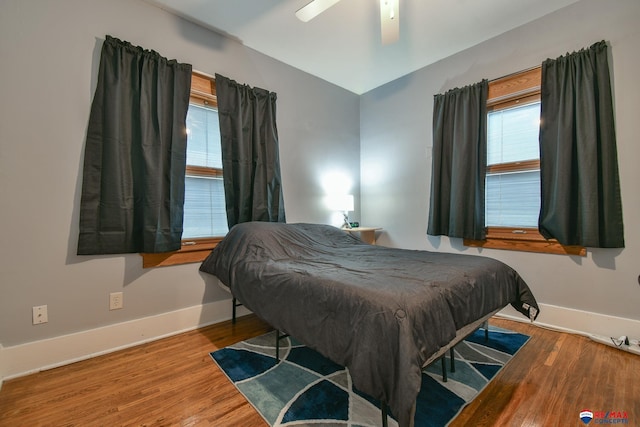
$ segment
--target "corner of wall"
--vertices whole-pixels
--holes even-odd
[[[0,391],[2,388],[3,382],[6,372],[5,373],[5,369],[6,363],[5,365],[4,350],[2,344],[0,344]]]

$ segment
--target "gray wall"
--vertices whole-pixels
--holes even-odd
[[[368,225],[383,226],[386,231],[379,240],[381,244],[412,248],[487,255],[502,260],[518,270],[532,288],[539,301],[546,304],[631,319],[640,320],[640,288],[638,284],[640,243],[640,190],[640,169],[637,165],[640,154],[638,139],[640,132],[640,82],[637,71],[640,67],[640,2],[636,0],[585,0],[462,52],[367,93],[361,97],[361,172],[362,222]],[[619,162],[626,244],[625,250],[589,250],[587,258],[495,250],[480,250],[464,247],[459,239],[428,237],[426,233],[429,204],[431,169],[433,95],[479,81],[483,78],[492,79],[541,64],[546,58],[553,58],[588,46],[603,39],[609,41],[611,45]]]
[[[331,214],[322,204],[322,176],[336,170],[350,175],[356,191],[359,185],[359,99],[356,95],[244,47],[239,43],[187,22],[139,0],[1,0],[0,9],[0,193],[3,234],[0,249],[0,344],[4,347],[158,314],[228,298],[211,278],[198,272],[198,264],[142,270],[140,255],[81,257],[75,256],[83,149],[90,106],[96,82],[100,48],[106,34],[158,51],[162,56],[193,64],[194,69],[212,74],[217,72],[241,82],[275,91],[278,95],[278,119],[285,204],[289,222],[330,222]],[[48,304],[49,323],[37,326],[31,325],[31,306]],[[124,310],[108,311],[108,294],[116,291],[124,291]]]
[[[322,206],[323,176],[336,172],[348,174],[354,182],[353,193],[360,194],[363,215],[352,215],[364,224],[385,227],[379,243],[394,246],[489,255],[509,263],[523,275],[543,303],[640,320],[640,287],[637,282],[640,233],[637,219],[640,215],[640,170],[636,165],[640,152],[638,143],[640,87],[636,76],[640,63],[637,47],[640,43],[640,3],[636,0],[586,0],[385,85],[360,97],[243,47],[239,43],[187,22],[139,0],[2,0],[0,13],[0,219],[4,225],[0,254],[0,345],[6,347],[167,312],[227,298],[212,279],[197,271],[198,264],[142,270],[140,255],[77,257],[75,253],[84,140],[102,40],[106,33],[192,64],[198,70],[213,74],[217,72],[250,85],[263,87],[278,93],[278,118],[286,208],[289,222],[330,222],[331,214]],[[542,60],[584,47],[603,39],[611,41],[621,181],[627,248],[623,250],[593,250],[586,258],[463,248],[459,241],[426,237],[431,161],[432,95],[485,78],[490,79],[539,64]],[[49,306],[49,324],[31,326],[31,306],[44,304]],[[124,310],[108,311],[108,293],[124,290]]]

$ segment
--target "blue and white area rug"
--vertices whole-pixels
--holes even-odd
[[[210,353],[213,359],[232,382],[262,416],[270,426],[303,426],[308,425],[328,427],[351,426],[373,427],[382,425],[380,408],[369,398],[353,389],[348,371],[301,344],[290,338],[281,341],[280,350],[281,364],[275,365],[275,331]],[[448,382],[442,382],[441,362],[436,362],[423,371],[421,391],[418,396],[415,420],[415,427],[432,426],[445,426],[484,388],[527,341],[529,336],[490,326],[489,339],[485,340],[484,330],[479,330],[455,347],[455,372],[448,371]],[[389,419],[389,426],[397,426],[395,420]],[[451,365],[447,359],[447,370]]]

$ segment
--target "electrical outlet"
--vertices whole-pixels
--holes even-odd
[[[109,306],[110,310],[115,310],[124,308],[123,307],[123,293],[121,292],[113,292],[115,293],[110,293],[110,304]]]
[[[33,324],[35,325],[45,323],[49,322],[48,321],[47,305],[44,305],[40,306],[34,306],[32,309],[32,316]]]

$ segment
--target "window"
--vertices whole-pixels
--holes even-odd
[[[175,252],[155,254],[143,254],[143,268],[202,261],[228,231],[224,194],[221,149],[214,78],[193,72],[192,78],[190,102],[187,117],[187,148],[183,234],[182,248]]]
[[[222,175],[222,162],[218,116],[217,111],[211,103],[199,98],[192,96],[187,117],[187,148],[183,236],[183,240],[188,240],[216,236],[224,236],[228,232]]]
[[[464,245],[539,252],[586,255],[583,247],[563,246],[555,241],[547,241],[537,230],[540,207],[540,167],[538,138],[540,114],[540,90],[541,68],[536,68],[490,82],[487,105],[487,172],[485,184],[485,220],[487,228],[487,237],[485,241],[464,240]]]
[[[539,129],[540,101],[534,98],[530,103],[503,108],[497,106],[489,111],[487,121],[487,164],[485,214],[486,226],[503,226],[537,228],[540,205],[540,187],[538,129]]]

